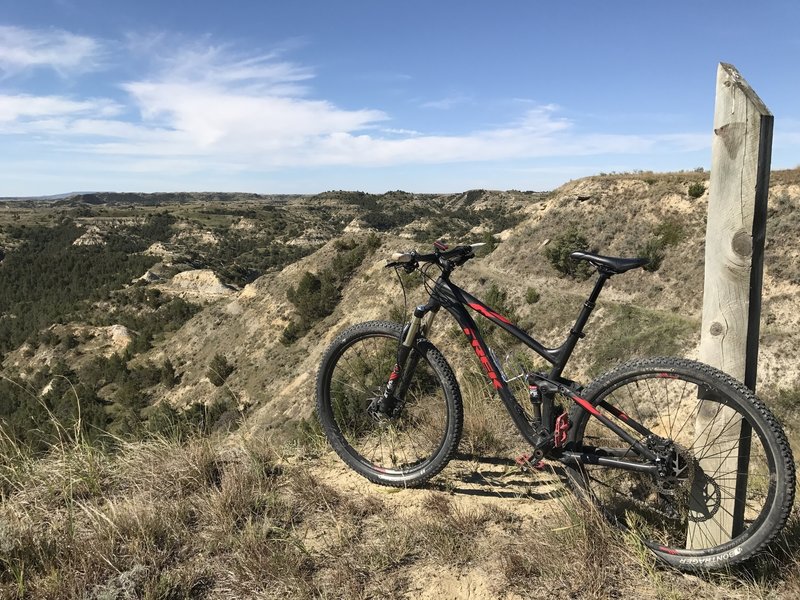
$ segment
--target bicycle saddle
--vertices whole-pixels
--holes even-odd
[[[613,257],[603,256],[581,251],[575,251],[570,254],[570,258],[577,260],[585,260],[597,267],[605,270],[614,274],[620,274],[632,269],[641,267],[649,263],[649,259],[645,258],[633,258]]]

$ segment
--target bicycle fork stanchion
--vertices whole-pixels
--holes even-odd
[[[382,398],[381,407],[382,412],[391,416],[395,415],[402,406],[405,400],[405,396],[419,360],[419,354],[413,351],[413,346],[418,334],[422,331],[423,337],[427,335],[431,328],[434,317],[439,308],[438,304],[430,304],[417,306],[410,322],[406,327],[397,354],[396,363],[390,375]],[[427,319],[423,322],[427,314]]]

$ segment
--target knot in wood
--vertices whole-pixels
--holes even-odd
[[[718,336],[720,335],[724,332],[724,328],[722,324],[718,322],[712,322],[711,326],[709,331],[712,336]]]
[[[731,245],[734,252],[741,257],[748,258],[752,256],[753,246],[752,237],[746,230],[739,230],[734,234]]]

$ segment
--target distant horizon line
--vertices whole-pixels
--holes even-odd
[[[506,192],[517,191],[527,193],[545,193],[553,191],[573,181],[598,177],[648,175],[675,175],[693,173],[710,173],[710,169],[700,168],[671,171],[638,170],[617,172],[613,171],[596,173],[591,175],[569,179],[554,188],[546,190],[523,190],[516,188],[486,188],[478,187],[453,191],[436,191],[412,192],[398,188],[379,192],[366,192],[356,189],[329,189],[313,192],[269,192],[202,190],[159,191],[107,190],[76,191],[53,194],[0,196],[0,202],[67,199],[74,196],[92,194],[135,194],[144,195],[167,194],[201,194],[205,195],[218,194],[232,195],[236,194],[262,196],[314,196],[334,192],[363,193],[374,195],[383,195],[394,192],[429,195],[445,195],[465,193],[470,191],[479,190]],[[779,168],[771,169],[771,173],[799,170],[800,166],[790,168]]]

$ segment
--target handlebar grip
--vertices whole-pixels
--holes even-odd
[[[401,253],[397,252],[392,254],[391,261],[399,263],[407,263],[413,261],[413,255],[409,253]]]

